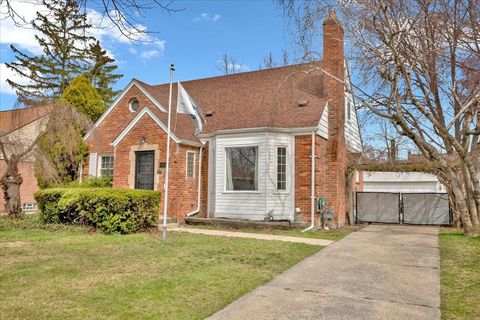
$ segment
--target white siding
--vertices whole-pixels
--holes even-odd
[[[276,219],[293,219],[294,208],[294,181],[293,177],[294,141],[294,137],[289,134],[270,133],[260,132],[262,133],[242,134],[232,134],[218,135],[216,138],[215,167],[216,172],[215,177],[215,200],[211,199],[209,205],[215,206],[215,217],[219,217],[239,219],[263,220],[267,212],[273,209],[273,214]],[[225,147],[258,146],[258,191],[225,191]],[[277,146],[287,146],[287,163],[289,178],[287,184],[287,190],[282,193],[278,193],[276,189],[276,159]]]
[[[441,193],[445,193],[446,191],[443,185],[438,180],[435,175],[414,172],[410,173],[382,172],[364,172],[364,192],[392,192],[415,193],[425,193],[430,192]]]
[[[207,217],[214,217],[215,209],[215,202],[216,168],[216,141],[215,137],[209,140],[209,146],[208,144],[209,149],[208,158],[208,188]]]
[[[319,129],[317,133],[320,136],[326,139],[328,139],[328,105],[326,105],[322,114],[319,124]]]
[[[273,210],[273,216],[279,220],[294,220],[294,152],[295,148],[294,145],[295,141],[293,136],[286,134],[270,133],[268,134],[269,158],[269,162],[267,180],[267,196],[267,211]],[[287,147],[287,172],[286,191],[277,191],[277,147]]]
[[[4,145],[8,156],[12,153],[12,148],[20,150],[28,148],[42,131],[44,130],[48,120],[48,116],[45,116],[17,129],[6,135],[5,140],[8,142]],[[23,159],[23,161],[34,161],[34,155],[32,151],[28,156]],[[0,151],[0,159],[4,159],[2,154]]]
[[[345,97],[345,137],[347,149],[352,152],[362,152],[362,144],[361,139],[357,117],[357,114],[355,109],[352,95],[346,92]],[[348,109],[350,105],[352,109],[350,115],[352,116],[348,120]]]

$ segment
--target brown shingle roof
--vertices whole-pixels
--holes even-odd
[[[37,107],[32,107],[17,109],[2,111],[0,111],[0,134],[4,134],[9,133],[26,125],[38,119],[43,117],[51,111],[51,106],[35,106]]]
[[[209,133],[220,130],[267,127],[274,128],[290,128],[317,127],[327,100],[324,94],[324,75],[319,69],[322,62],[315,62],[295,65],[229,75],[182,82],[184,88],[205,113],[213,112],[213,116],[206,118],[207,122],[202,133]],[[194,135],[194,127],[188,115],[176,114],[177,87],[176,83],[173,87],[172,112],[172,130],[179,138],[193,141],[197,140]],[[169,84],[155,85],[150,85],[140,82],[149,93],[167,109],[168,103]],[[167,114],[158,110],[154,111],[166,125],[167,119]],[[299,107],[300,101],[307,102],[307,106]]]

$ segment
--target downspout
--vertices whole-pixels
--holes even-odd
[[[197,208],[193,211],[189,213],[186,214],[186,217],[190,217],[195,215],[199,213],[200,209],[201,201],[201,177],[202,179],[201,172],[203,155],[203,151],[204,147],[202,147],[200,148],[199,159],[198,179],[198,184],[197,191],[198,189],[197,202]]]
[[[312,130],[312,134],[311,159],[311,225],[301,232],[305,232],[314,229],[315,225],[315,140],[316,132]]]

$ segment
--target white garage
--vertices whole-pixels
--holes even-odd
[[[446,191],[445,187],[440,183],[435,175],[415,172],[364,172],[364,192],[390,192],[413,193],[445,193]]]

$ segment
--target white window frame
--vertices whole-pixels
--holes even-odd
[[[275,189],[276,193],[289,193],[289,173],[290,169],[289,162],[289,146],[284,144],[278,144],[280,145],[275,145]],[[280,189],[278,189],[278,149],[281,148],[285,148],[285,188],[284,190]]]
[[[134,97],[135,98],[130,99],[129,104],[129,110],[132,114],[133,113],[137,112],[140,107],[140,100],[139,102],[138,98]],[[136,100],[138,104],[138,105],[136,110],[133,110],[132,107],[132,102]]]
[[[97,159],[97,177],[102,177],[101,173],[102,167],[101,169],[102,162],[102,158],[105,157],[113,157],[113,164],[114,166],[114,162],[115,156],[114,158],[114,153],[106,153],[102,154],[98,154]],[[113,176],[113,171],[112,173],[112,178]],[[112,168],[113,170],[115,169],[113,168]]]
[[[256,194],[260,193],[260,185],[259,187],[260,178],[259,180],[260,172],[259,164],[260,158],[260,145],[258,144],[243,144],[239,145],[228,145],[223,148],[223,193],[252,193]],[[257,149],[256,156],[256,163],[257,169],[258,171],[256,184],[257,188],[256,190],[227,190],[226,187],[226,169],[227,171],[226,165],[227,149],[230,148],[247,148],[249,147],[253,147]]]
[[[186,151],[185,158],[186,156],[185,171],[185,178],[188,179],[195,179],[196,175],[195,165],[196,161],[197,153],[194,151]],[[193,154],[193,176],[191,177],[188,176],[188,156],[189,154]]]

